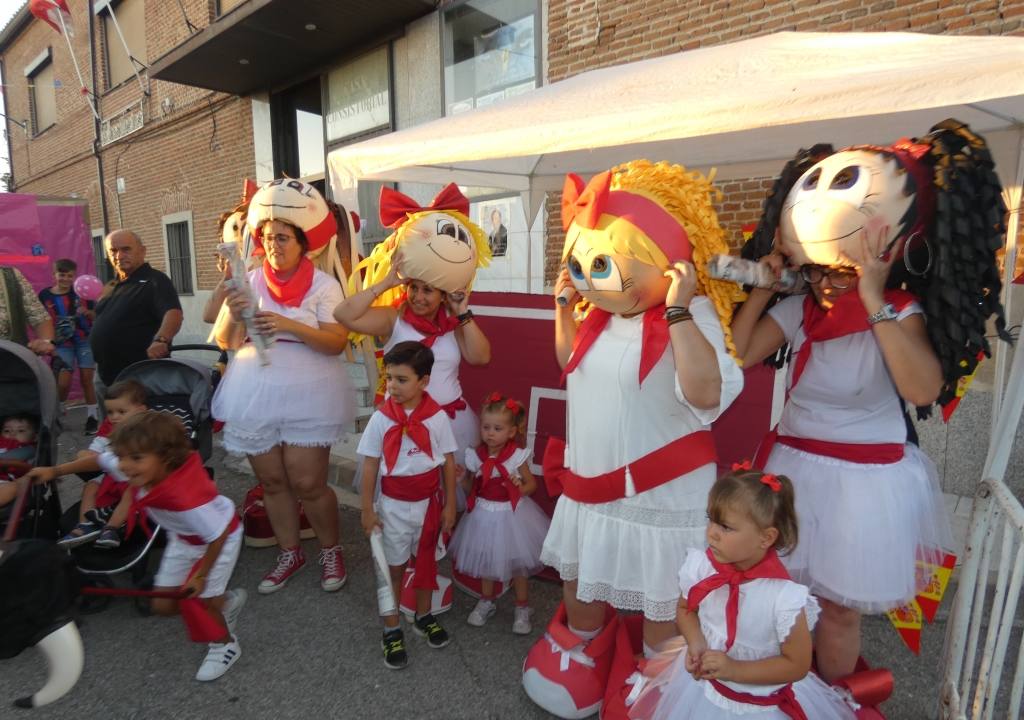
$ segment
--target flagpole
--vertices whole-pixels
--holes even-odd
[[[61,33],[64,38],[68,48],[79,83],[79,87],[87,93],[86,98],[95,119],[100,120],[98,113],[93,100],[91,91],[86,86],[83,78],[68,35],[67,29],[62,12],[61,13],[59,7],[56,13],[61,27]]]
[[[136,78],[144,95],[149,96],[150,94],[142,81],[137,69],[136,65],[139,61],[133,56],[124,37],[112,7],[109,4],[106,8],[118,36],[123,45]]]

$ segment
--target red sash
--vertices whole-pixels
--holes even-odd
[[[854,463],[873,464],[892,464],[900,461],[904,457],[905,445],[898,443],[844,443],[779,435],[777,429],[773,429],[762,441],[758,448],[754,462],[755,467],[763,468],[776,442],[806,452]]]
[[[760,578],[790,579],[789,574],[778,558],[774,548],[770,548],[762,560],[746,571],[741,571],[730,565],[716,561],[709,547],[705,554],[717,572],[695,584],[687,592],[687,607],[690,612],[696,612],[700,604],[711,591],[724,586],[728,586],[728,598],[725,611],[727,630],[726,652],[731,648],[735,640],[738,615],[739,585]]]
[[[202,464],[202,460],[197,452],[192,452],[185,463],[148,491],[144,497],[139,497],[139,488],[132,488],[132,499],[127,522],[126,537],[132,533],[137,518],[140,525],[147,535],[152,535],[144,509],[150,508],[181,512],[194,509],[210,502],[220,494]]]
[[[459,324],[458,318],[449,316],[446,308],[442,304],[438,309],[434,320],[414,314],[406,301],[403,305],[402,314],[402,320],[425,337],[419,342],[431,348],[437,338],[454,330]]]
[[[712,433],[706,430],[700,430],[677,439],[630,463],[626,466],[598,476],[583,477],[564,467],[564,441],[551,436],[545,449],[542,465],[544,477],[550,495],[555,496],[563,492],[570,498],[579,502],[592,503],[608,502],[626,497],[626,468],[628,467],[637,494],[654,488],[706,465],[716,462],[717,456]]]
[[[105,474],[100,482],[95,499],[95,506],[101,508],[113,505],[119,502],[125,491],[129,487],[127,483],[117,481],[108,474]]]
[[[199,597],[190,597],[179,600],[179,610],[191,640],[195,642],[207,643],[219,641],[225,638],[228,629],[211,615],[205,601]],[[188,544],[204,546],[209,543],[197,536],[178,536]],[[195,577],[203,558],[199,558],[189,571],[188,579]],[[229,533],[234,532],[238,527],[240,523],[238,516],[234,515],[228,529]]]
[[[508,442],[499,452],[497,456],[489,456],[486,446],[481,445],[476,448],[476,453],[482,464],[481,471],[475,476],[471,490],[467,499],[467,512],[471,512],[474,508],[477,497],[497,502],[509,501],[514,512],[522,494],[518,487],[513,483],[510,475],[504,464],[507,460],[511,458],[518,448],[513,442]]]
[[[441,530],[441,515],[443,500],[440,468],[435,468],[417,475],[405,476],[382,475],[381,493],[394,499],[411,502],[427,499],[428,504],[416,550],[412,588],[438,590],[435,550]]]
[[[643,325],[639,371],[640,385],[660,359],[669,343],[669,332],[667,323],[664,318],[665,306],[662,304],[648,309],[643,316]],[[580,325],[574,339],[572,353],[561,377],[561,382],[565,382],[567,376],[574,371],[608,324],[612,314],[594,306]]]
[[[451,402],[439,407],[448,415],[450,419],[454,419],[458,411],[466,409],[468,406],[464,399],[461,397]]]
[[[710,684],[714,687],[717,692],[728,699],[741,703],[759,706],[775,706],[788,717],[794,720],[809,720],[796,698],[791,683],[770,694],[765,696],[746,693],[735,690],[715,679],[709,679]]]
[[[299,307],[303,299],[311,287],[314,278],[315,270],[313,263],[308,257],[303,256],[300,260],[298,266],[289,278],[283,280],[266,258],[263,262],[262,270],[269,293],[276,302],[287,307]]]
[[[429,457],[433,458],[429,429],[422,423],[442,409],[427,393],[423,393],[420,403],[407,415],[405,408],[390,397],[386,398],[377,408],[380,412],[395,423],[385,432],[383,440],[383,455],[386,471],[393,470],[399,456],[403,437],[407,435],[414,444]]]

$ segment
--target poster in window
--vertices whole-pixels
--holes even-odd
[[[487,234],[493,258],[506,257],[508,253],[508,239],[511,214],[511,198],[501,198],[493,200],[487,200],[475,204],[477,216],[474,220]]]

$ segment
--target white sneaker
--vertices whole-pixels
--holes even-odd
[[[235,627],[239,616],[247,600],[247,592],[241,588],[237,588],[226,592],[226,600],[222,612],[224,618],[229,631],[234,637],[235,631]]]
[[[236,639],[232,639],[229,643],[210,643],[208,652],[195,677],[200,681],[210,681],[220,678],[237,661],[241,654],[241,649]]]
[[[492,617],[496,612],[496,606],[494,602],[486,599],[480,599],[467,618],[467,623],[473,626],[480,627],[484,625],[488,619]]]
[[[525,635],[530,634],[532,630],[531,618],[533,611],[530,607],[517,605],[514,610],[514,622],[512,628],[513,634]]]

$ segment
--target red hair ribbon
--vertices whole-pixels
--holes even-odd
[[[732,471],[735,472],[743,470],[748,471],[752,469],[752,464],[750,459],[747,459],[739,463],[732,463]]]
[[[488,404],[492,404],[500,402],[503,398],[500,392],[495,391],[488,397],[487,402]]]
[[[567,174],[562,193],[561,205],[563,230],[567,231],[574,221],[586,228],[594,228],[600,219],[609,194],[611,179],[611,171],[606,171],[595,176],[585,185],[581,177],[573,173]]]
[[[768,486],[775,494],[781,490],[781,484],[776,475],[770,474],[763,474],[760,480],[761,483]]]
[[[505,407],[514,413],[517,413],[519,410],[519,404],[513,399],[509,398],[505,403]]]
[[[413,199],[398,191],[386,186],[381,188],[380,199],[380,220],[383,225],[395,228],[405,222],[409,215],[426,211],[454,210],[468,216],[470,202],[463,194],[455,183],[448,183],[434,198],[428,206],[422,207]]]

